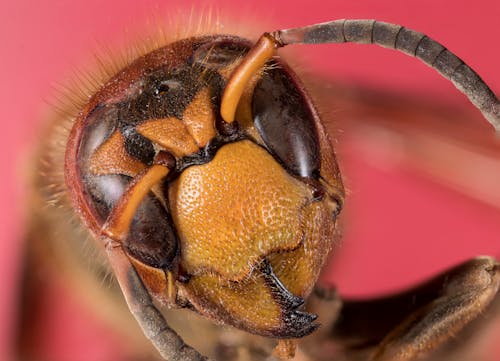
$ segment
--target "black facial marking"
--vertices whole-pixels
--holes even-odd
[[[129,155],[147,165],[151,165],[153,160],[155,156],[155,150],[153,145],[151,141],[136,131],[135,127],[132,126],[122,127],[122,134],[124,137],[124,146],[126,150]]]
[[[290,311],[295,310],[304,304],[304,299],[294,295],[284,286],[274,273],[270,264],[267,260],[264,260],[261,265],[261,270],[263,274],[266,283],[270,288],[273,296],[277,301],[285,310]]]
[[[168,175],[167,179],[170,180],[174,178],[183,171],[189,167],[196,165],[200,165],[205,164],[211,161],[215,156],[218,150],[225,145],[230,143],[235,142],[246,139],[245,135],[239,132],[235,132],[227,135],[219,135],[215,138],[210,141],[205,147],[198,152],[182,158],[176,164],[175,170]]]
[[[296,311],[285,314],[283,317],[285,325],[286,325],[279,337],[288,338],[300,338],[308,335],[315,331],[320,325],[316,323],[312,323],[317,319],[317,315],[304,312],[300,311]]]
[[[320,325],[313,323],[317,319],[317,315],[312,314],[301,311],[299,309],[304,303],[304,299],[294,295],[284,286],[274,273],[270,264],[266,259],[260,264],[260,269],[264,277],[266,283],[270,289],[274,299],[278,302],[281,307],[283,312],[282,319],[285,326],[276,331],[273,332],[273,335],[281,338],[299,338],[307,335],[316,330]]]
[[[303,91],[297,86],[295,80],[284,70],[277,67],[264,73],[261,79],[256,86],[253,97],[253,113],[255,125],[267,147],[273,155],[290,173],[302,177],[311,177],[318,178],[320,165],[320,153],[318,137],[312,111]]]
[[[152,71],[145,79],[140,91],[125,102],[121,104],[120,119],[121,126],[127,126],[139,124],[143,121],[151,119],[160,119],[170,117],[174,117],[181,118],[184,111],[203,84],[199,79],[203,79],[202,68],[194,68],[184,65],[171,70],[167,72],[164,68],[159,68]]]
[[[215,71],[198,66],[192,66],[187,64],[178,67],[167,72],[162,68],[157,69],[149,74],[137,94],[130,96],[126,102],[118,104],[119,110],[118,114],[120,127],[122,129],[137,125],[147,120],[174,117],[182,120],[184,112],[189,105],[200,90],[205,87],[209,88],[212,107],[216,115],[218,115],[223,90],[225,86],[225,80]]]

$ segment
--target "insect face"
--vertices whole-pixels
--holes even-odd
[[[252,45],[244,39],[228,36],[205,36],[178,41],[141,57],[110,80],[90,100],[74,124],[66,152],[66,181],[74,204],[82,219],[96,236],[123,249],[148,291],[166,305],[180,307],[188,307],[209,318],[258,334],[283,338],[304,336],[316,329],[315,316],[302,310],[303,301],[310,293],[330,248],[336,224],[335,218],[343,198],[343,188],[333,152],[311,101],[293,74],[281,60],[272,60],[270,66],[253,77],[244,90],[234,122],[226,123],[219,114],[222,94],[231,72]]]

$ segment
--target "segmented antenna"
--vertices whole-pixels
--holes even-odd
[[[272,41],[275,48],[281,47],[291,44],[308,44],[341,43],[348,42],[366,44],[374,44],[384,47],[394,49],[415,57],[435,69],[444,77],[450,80],[475,105],[499,133],[500,131],[500,103],[497,97],[476,72],[450,51],[436,41],[421,33],[411,30],[399,25],[373,20],[337,20],[329,22],[302,27],[276,31],[262,36],[258,44],[264,41]],[[225,108],[224,98],[231,98],[238,95],[232,95],[231,80],[226,88],[221,106],[221,112],[225,120],[231,122],[231,111]],[[246,61],[255,62],[247,56],[242,63]],[[238,67],[233,74],[232,79],[237,74]],[[262,57],[257,61],[262,62]],[[227,113],[228,119],[224,117]]]

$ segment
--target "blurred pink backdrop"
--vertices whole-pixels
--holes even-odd
[[[184,2],[123,0],[116,2],[97,0],[76,1],[50,0],[35,2],[26,0],[4,1],[0,3],[0,89],[2,129],[0,133],[0,163],[2,171],[0,194],[0,217],[2,225],[0,235],[0,360],[14,359],[12,346],[14,337],[20,269],[22,262],[25,186],[21,179],[26,171],[23,167],[31,146],[36,142],[39,128],[49,102],[54,98],[54,85],[62,83],[80,66],[86,64],[99,44],[113,43],[133,33],[152,17],[159,18],[173,9],[221,9],[223,14],[252,22],[259,20],[273,27],[261,31],[308,24],[343,18],[371,18],[398,23],[427,34],[445,44],[478,71],[496,93],[500,93],[500,53],[498,49],[500,14],[500,3],[496,0],[478,0],[471,2],[453,0],[395,1],[288,0],[254,1],[242,5],[234,1],[194,1]],[[457,194],[407,170],[386,170],[374,167],[360,156],[348,150],[342,164],[351,194],[348,200],[350,209],[342,253],[327,279],[337,284],[341,292],[355,296],[368,295],[394,290],[419,280],[460,261],[481,254],[500,256],[500,210]],[[313,66],[343,81],[396,90],[442,99],[448,102],[467,103],[466,99],[436,73],[409,57],[386,50],[367,46],[325,45],[303,49]],[[81,332],[73,337],[92,338],[94,330],[77,322],[74,326],[68,325],[69,332]],[[93,357],[84,358],[66,357],[72,360],[86,359],[107,360],[107,345],[100,346],[97,339]],[[63,346],[63,353],[74,347],[71,343]],[[72,313],[61,304],[61,312]]]

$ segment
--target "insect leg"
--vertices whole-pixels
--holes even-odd
[[[170,328],[162,314],[154,304],[152,298],[146,289],[143,283],[119,244],[108,238],[103,238],[106,245],[106,250],[110,264],[119,283],[129,308],[131,312],[138,322],[147,338],[151,341],[165,360],[174,361],[204,361],[208,359],[186,344],[182,339],[174,330]]]
[[[433,351],[453,336],[457,334],[485,311],[498,294],[500,283],[500,264],[495,259],[487,257],[479,257],[464,263],[415,288],[400,294],[385,298],[365,301],[344,301],[337,320],[329,331],[329,337],[348,348],[365,348],[376,347],[371,359],[376,361],[389,360],[401,360],[408,361],[415,360]]]

